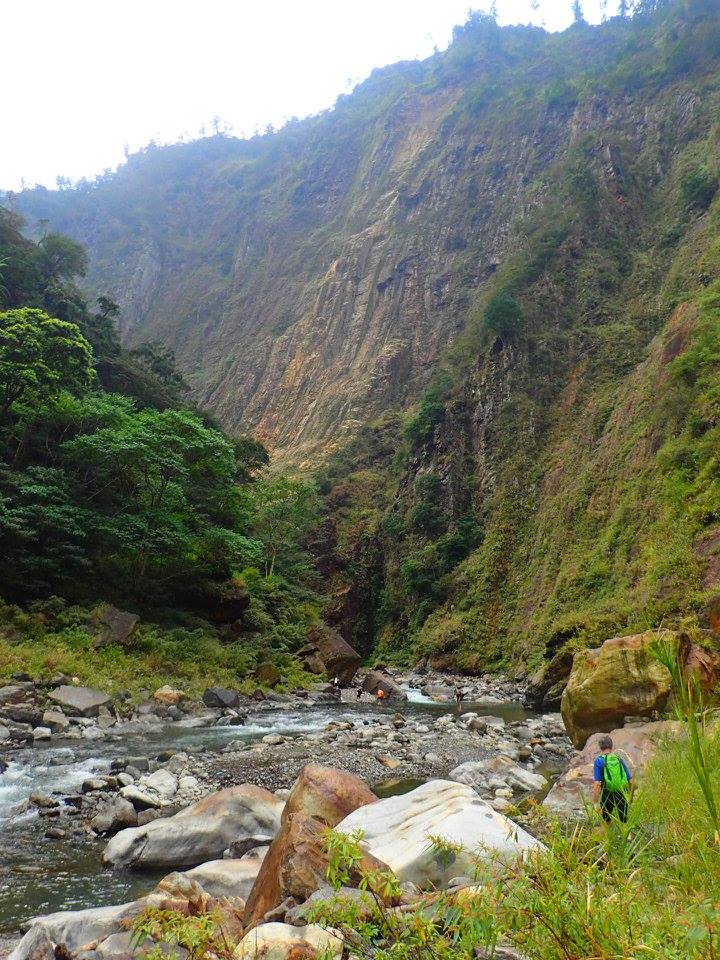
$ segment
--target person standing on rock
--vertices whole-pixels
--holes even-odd
[[[378,704],[382,704],[385,698],[385,692],[383,688],[379,687],[376,695]]]
[[[628,818],[629,797],[631,790],[631,774],[624,760],[613,752],[613,739],[606,735],[601,738],[599,745],[601,752],[594,762],[594,802],[603,819],[609,823],[616,819],[625,824]]]

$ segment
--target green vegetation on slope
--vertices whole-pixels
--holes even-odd
[[[536,208],[514,227],[513,252],[501,262],[484,289],[471,322],[452,347],[404,430],[393,435],[398,457],[384,465],[384,496],[376,497],[352,564],[361,569],[364,555],[383,558],[374,567],[374,630],[382,659],[428,656],[437,664],[477,670],[500,666],[527,666],[620,633],[697,616],[720,587],[714,455],[717,443],[714,393],[720,340],[720,226],[717,62],[705,39],[720,30],[717,8],[704,3],[670,3],[632,23],[632,40],[605,75],[577,70],[572,80],[573,108],[580,117],[631,73],[664,121],[665,136],[634,141],[631,129],[603,118],[602,133],[587,132],[532,185]],[[334,481],[351,490],[368,431],[361,432],[346,456],[347,471]],[[338,519],[340,541],[355,522],[351,503]],[[472,115],[459,107],[458,126],[471,128]],[[514,108],[500,97],[494,109]]]
[[[183,403],[184,386],[167,352],[150,343],[130,355],[121,349],[112,323],[118,309],[107,298],[99,298],[100,312],[92,315],[72,281],[85,269],[85,253],[72,240],[50,233],[36,245],[22,238],[16,217],[0,209],[0,295],[7,309],[0,310],[0,538],[3,544],[0,596],[19,604],[36,604],[54,594],[88,607],[107,599],[178,627],[175,633],[149,627],[136,633],[128,650],[111,648],[93,653],[90,632],[82,626],[87,614],[70,607],[57,623],[37,609],[25,619],[17,608],[6,608],[0,622],[0,670],[59,669],[85,677],[98,670],[100,676],[131,687],[143,686],[152,671],[177,675],[196,687],[202,678],[236,681],[269,655],[289,667],[289,654],[303,644],[307,628],[318,621],[317,579],[304,544],[317,519],[315,491],[299,478],[261,473],[269,460],[263,446],[250,438],[229,439],[206,417]]]

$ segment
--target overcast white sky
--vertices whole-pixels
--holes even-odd
[[[326,108],[376,66],[429,55],[435,47],[447,47],[453,25],[464,21],[469,8],[489,8],[489,0],[200,0],[0,0],[0,30],[5,88],[0,159],[0,189],[18,189],[23,183],[54,186],[56,176],[90,177],[121,162],[125,144],[133,151],[153,139],[164,143],[198,135],[203,125],[210,133],[212,117],[220,116],[236,135],[249,135],[271,123],[277,127],[290,116],[305,116]],[[496,0],[501,23],[536,22],[556,31],[571,21],[571,0]],[[599,21],[603,0],[583,0],[587,20]],[[610,14],[617,10],[617,0],[605,0]]]

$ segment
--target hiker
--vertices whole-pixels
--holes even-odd
[[[340,681],[338,676],[335,676],[333,680],[333,685],[336,690],[340,690]]]
[[[594,803],[605,821],[609,823],[616,818],[623,823],[627,822],[629,796],[631,789],[631,774],[624,760],[613,752],[613,742],[611,737],[606,735],[601,738],[599,745],[601,752],[594,762]]]
[[[378,704],[382,704],[385,698],[385,692],[381,687],[379,688],[378,688],[376,696],[377,696],[377,700]]]
[[[461,704],[464,697],[462,690],[458,686],[455,691],[455,697],[457,706],[460,707]]]
[[[357,691],[357,700],[359,701],[362,699],[363,689],[361,686],[358,686]]]

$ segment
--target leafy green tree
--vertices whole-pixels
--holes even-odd
[[[68,237],[55,233],[47,233],[38,244],[39,254],[39,264],[44,276],[49,280],[71,280],[86,275],[88,263],[88,257],[83,247]]]
[[[38,401],[57,394],[61,390],[81,394],[89,388],[93,380],[92,354],[91,347],[76,325],[50,317],[42,310],[26,307],[0,312],[0,416],[6,416],[14,403],[32,396]]]
[[[486,327],[491,331],[501,336],[506,336],[516,332],[522,324],[523,318],[523,313],[518,303],[508,291],[501,291],[490,300],[484,311],[484,319]]]
[[[303,546],[310,531],[318,522],[319,502],[315,488],[300,478],[283,475],[268,475],[259,479],[248,488],[252,507],[252,528],[255,536],[263,545],[266,555],[264,571],[266,577],[272,577],[277,567],[282,567],[283,573],[308,569],[308,558]]]
[[[99,513],[98,530],[116,552],[116,564],[126,571],[135,590],[151,577],[157,584],[168,583],[183,575],[191,576],[208,558],[200,559],[202,542],[223,512],[231,507],[236,464],[232,443],[217,431],[206,427],[198,416],[184,410],[146,410],[121,417],[115,424],[75,438],[62,444],[62,451],[83,489],[83,497]],[[217,575],[228,576],[231,572],[227,564]]]

